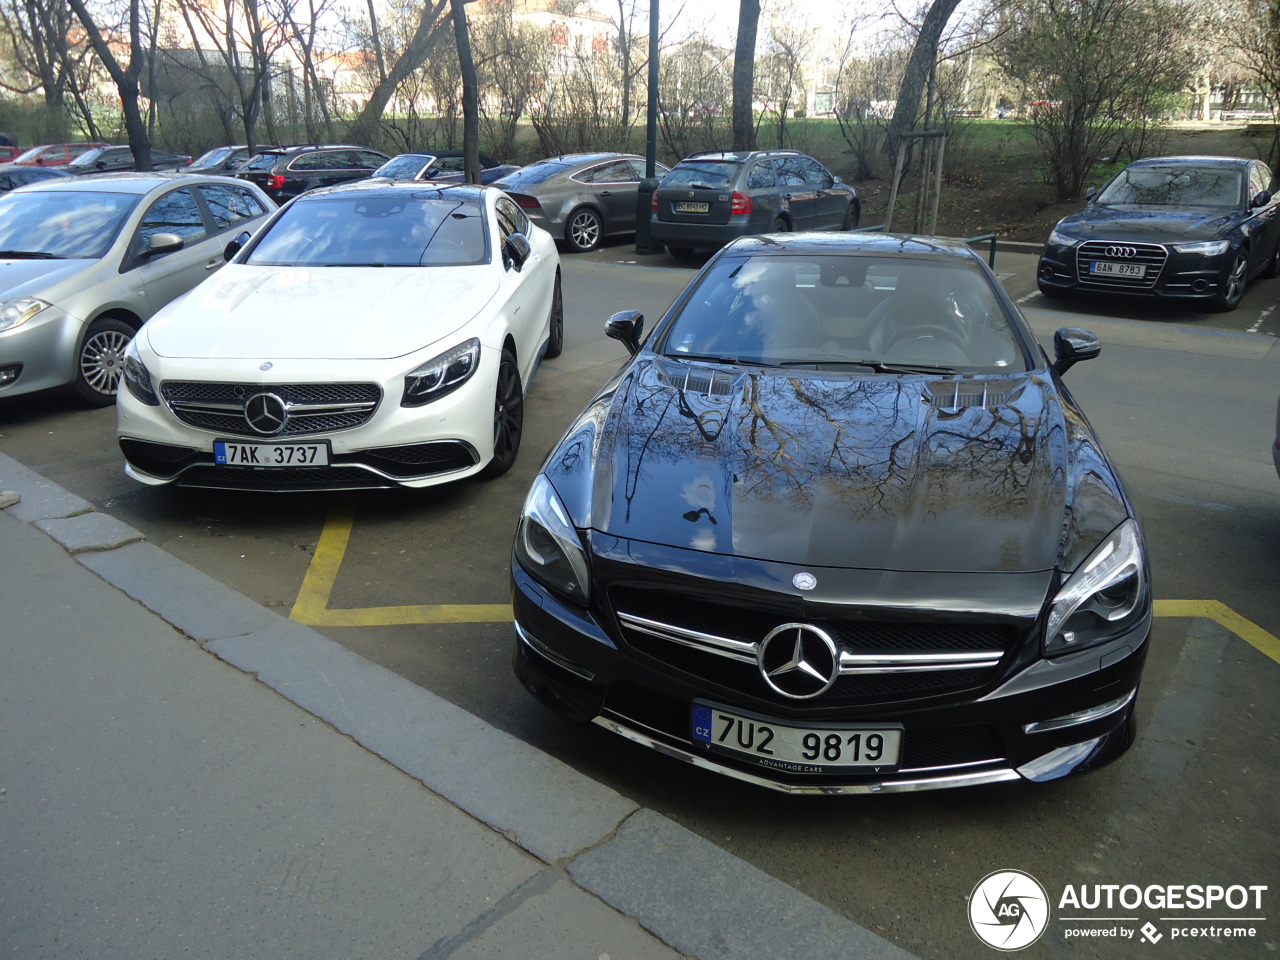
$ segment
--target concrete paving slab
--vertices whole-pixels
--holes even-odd
[[[12,515],[25,522],[33,522],[38,520],[70,516],[91,511],[93,507],[89,502],[73,494],[0,452],[0,490],[20,492],[21,496],[19,501],[7,508]]]
[[[88,551],[111,550],[127,544],[144,541],[145,537],[141,532],[117,519],[98,512],[92,512],[68,518],[59,518],[36,521],[35,526],[42,530],[72,554]]]
[[[281,620],[262,631],[211,642],[207,649],[280,692],[506,836],[549,864],[601,843],[638,807],[634,802],[426,690],[294,622]]]
[[[620,911],[639,920],[642,925],[678,951],[707,960],[776,960],[780,957],[802,957],[806,960],[910,960],[913,956],[657,813],[644,809],[628,820],[611,841],[569,863],[568,870],[574,881]]]

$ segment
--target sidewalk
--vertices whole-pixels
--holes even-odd
[[[269,960],[494,958],[616,960],[682,957],[912,960],[910,955],[681,827],[307,628],[268,611],[144,541],[142,535],[0,453],[0,488],[19,497],[0,512],[0,882],[0,946],[8,957],[39,958]]]

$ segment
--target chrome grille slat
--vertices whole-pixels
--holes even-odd
[[[331,383],[279,384],[167,381],[161,385],[161,395],[174,416],[186,424],[215,433],[263,438],[261,434],[251,428],[243,416],[244,401],[256,394],[265,392],[277,395],[285,402],[289,415],[284,429],[278,436],[294,436],[354,428],[363,425],[374,415],[382,399],[382,389],[377,383]]]
[[[1116,289],[1148,290],[1154,287],[1168,257],[1168,251],[1164,246],[1157,244],[1094,240],[1083,243],[1076,249],[1077,265],[1077,275],[1081,283]],[[1095,276],[1090,273],[1090,264],[1096,261],[1105,261],[1127,263],[1140,263],[1147,266],[1142,279],[1119,277]],[[1108,247],[1130,247],[1135,253],[1130,257],[1106,256]]]

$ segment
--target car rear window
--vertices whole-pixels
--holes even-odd
[[[521,190],[544,182],[552,177],[571,169],[571,165],[556,161],[540,161],[525,167],[501,179],[501,186],[505,189]]]
[[[240,170],[261,171],[267,171],[271,170],[283,155],[278,153],[261,153],[250,158],[241,165]]]
[[[683,186],[695,188],[718,189],[725,189],[729,187],[740,168],[740,164],[717,161],[686,161],[677,165],[663,180],[662,186]]]

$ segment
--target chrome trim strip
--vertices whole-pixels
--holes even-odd
[[[608,717],[596,716],[592,722],[636,743],[695,766],[779,792],[795,795],[841,795],[915,792],[964,786],[974,786],[1022,779],[1018,772],[1006,766],[982,772],[974,772],[945,776],[880,781],[875,783],[847,784],[797,785],[778,782],[714,762],[708,756],[666,743]],[[903,770],[894,776],[917,771]]]
[[[1023,726],[1024,732],[1030,734],[1063,729],[1088,723],[1114,714],[1124,709],[1135,697],[1137,692],[1136,688],[1122,697],[1097,706],[1049,720],[1029,723]]]
[[[856,654],[841,652],[839,656],[839,675],[861,675],[948,671],[991,668],[997,666],[1004,653],[997,650],[962,653],[892,654]],[[747,663],[757,664],[759,645],[682,628],[633,615],[619,612],[618,616],[623,625],[650,636],[704,652]]]
[[[527,632],[517,621],[515,625],[518,638],[535,652],[546,659],[570,673],[587,681],[595,680],[595,674],[578,665],[566,657],[553,650]]]

